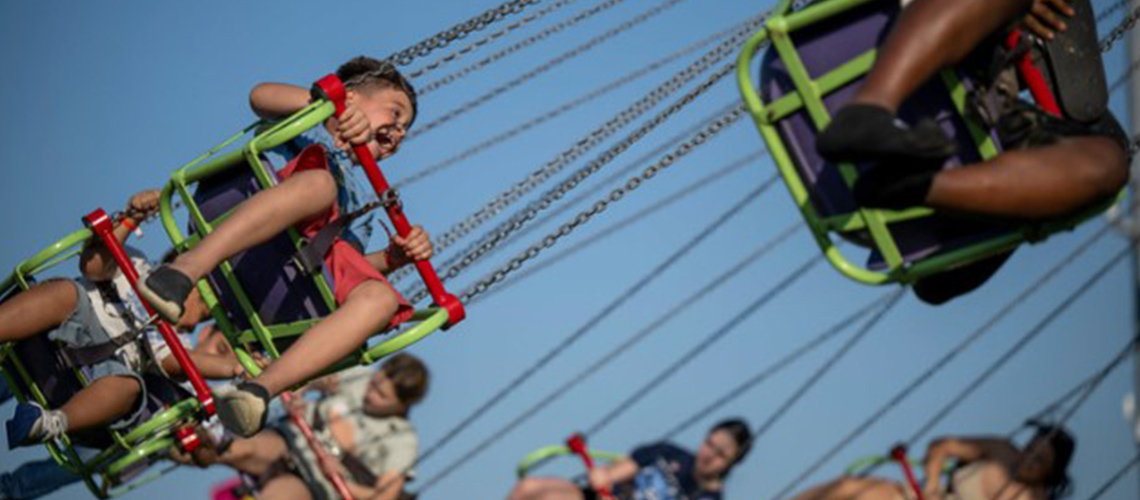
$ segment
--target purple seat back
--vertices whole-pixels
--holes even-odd
[[[897,0],[878,0],[793,32],[792,38],[809,74],[815,80],[880,44],[887,35],[899,9]],[[817,132],[805,109],[777,121],[776,127],[811,198],[811,203],[821,217],[853,212],[857,207],[837,168],[820,157],[815,146]],[[910,262],[985,239],[1009,230],[1008,226],[936,215],[891,225],[891,232],[905,260]],[[932,117],[959,146],[959,155],[948,160],[942,168],[951,168],[979,161],[980,157],[964,121],[957,112],[940,78],[934,78],[923,87],[900,108],[899,117],[912,124],[924,117]],[[796,89],[775,49],[765,53],[761,66],[760,93],[765,102],[771,103]],[[863,80],[859,79],[824,97],[824,104],[832,114],[853,97]],[[880,255],[873,251],[870,264],[874,269],[883,267]],[[857,242],[869,241],[867,234],[851,234],[846,236]],[[861,172],[868,166],[857,165]]]
[[[330,312],[310,276],[303,272],[294,261],[295,247],[287,234],[283,233],[260,245],[256,246],[229,259],[235,274],[265,325],[287,323],[326,316]],[[245,165],[232,168],[222,174],[200,181],[194,196],[195,201],[207,220],[214,220],[255,194],[260,187],[251,169]],[[208,277],[231,322],[239,329],[249,329],[251,325],[243,313],[235,295],[220,271],[215,271]]]

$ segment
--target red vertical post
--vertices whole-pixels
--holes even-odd
[[[155,318],[155,312],[149,303],[142,299],[138,292],[138,273],[122,245],[113,234],[113,223],[105,211],[99,208],[84,217],[84,222],[94,233],[111,253],[120,270],[125,276],[149,315]],[[160,319],[156,319],[157,328],[194,389],[206,415],[213,415],[215,412],[212,394],[204,379],[191,359],[170,324]]]
[[[449,312],[448,326],[454,325],[465,318],[464,305],[453,295],[447,292],[430,261],[415,261],[416,267],[435,304]],[[376,162],[371,152],[366,145],[352,147],[379,199],[384,199],[386,193],[390,190],[390,186]],[[317,81],[314,85],[314,94],[332,101],[335,108],[335,116],[340,117],[344,111],[347,94],[342,82],[335,75],[330,74]],[[390,203],[385,206],[386,212],[399,236],[405,236],[413,229],[403,212],[401,203]]]
[[[572,452],[579,456],[583,461],[588,472],[595,467],[594,466],[593,458],[590,456],[585,443],[585,438],[581,433],[576,433],[568,439],[566,443]],[[608,487],[597,492],[603,499],[612,500],[613,496]]]
[[[316,438],[311,428],[301,413],[300,409],[292,406],[293,394],[287,391],[281,394],[282,402],[288,409],[291,421],[301,432],[309,446],[317,457],[322,472],[338,493],[345,500],[354,500],[343,478],[338,471],[330,467],[328,453]]]
[[[907,459],[907,451],[905,445],[900,444],[891,449],[891,457],[900,464],[906,478],[907,482],[912,489],[917,500],[925,500],[923,492],[915,476],[912,468]]]

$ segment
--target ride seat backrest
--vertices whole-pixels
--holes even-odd
[[[791,36],[809,74],[816,79],[882,43],[899,11],[898,0],[878,0],[793,32]],[[776,125],[818,214],[823,217],[852,212],[858,208],[837,167],[820,158],[815,146],[817,131],[805,109],[779,120]],[[891,231],[905,260],[909,262],[985,239],[1007,230],[1011,226],[935,215],[890,225]],[[932,117],[959,146],[960,153],[946,162],[942,168],[953,168],[981,160],[976,145],[970,135],[965,122],[955,108],[941,79],[936,77],[921,88],[899,111],[900,118],[914,125],[921,117]],[[795,86],[776,50],[768,50],[761,64],[760,95],[768,104],[787,94],[795,92]],[[852,98],[863,82],[860,78],[824,97],[823,102],[833,116],[841,106]],[[872,253],[871,268],[885,267],[876,251]],[[865,234],[844,235],[855,242],[864,242],[868,239]],[[863,172],[869,165],[856,165]]]
[[[310,276],[303,271],[293,259],[296,248],[287,234],[283,233],[262,244],[231,257],[229,261],[239,282],[253,304],[265,325],[280,324],[326,316],[330,312]],[[213,221],[258,192],[260,187],[251,167],[243,161],[243,165],[234,166],[223,173],[203,180],[199,184],[193,198],[206,219]],[[220,270],[215,270],[208,278],[230,320],[238,329],[245,330],[251,327],[233,292]],[[192,224],[191,231],[197,233]]]

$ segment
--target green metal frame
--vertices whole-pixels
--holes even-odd
[[[321,100],[274,124],[256,123],[248,127],[174,172],[169,183],[163,189],[160,203],[162,224],[174,246],[180,253],[190,249],[226,218],[226,214],[214,220],[207,220],[193,199],[192,186],[205,179],[239,168],[249,168],[263,189],[274,186],[274,176],[261,160],[261,153],[287,142],[310,128],[320,125],[334,113],[332,102]],[[256,310],[229,262],[223,262],[218,268],[238,301],[243,315],[248,318],[251,329],[239,330],[229,321],[222,309],[216,292],[206,280],[199,281],[198,288],[218,325],[227,337],[244,368],[250,373],[260,373],[252,355],[254,346],[276,359],[285,346],[317,322],[320,318],[280,324],[266,324]],[[362,346],[347,358],[329,368],[326,373],[337,371],[353,364],[370,364],[390,354],[401,350],[433,333],[448,322],[449,312],[440,308],[427,308],[415,312],[412,319],[414,325],[371,347]],[[173,197],[176,193],[187,211],[190,219],[203,234],[185,235],[179,228],[174,213]],[[320,292],[323,301],[330,311],[337,310],[332,289],[321,272],[309,277]],[[301,237],[292,227],[287,234],[298,249],[304,243]],[[252,133],[253,137],[239,146],[233,145]]]
[[[170,449],[176,443],[171,436],[174,429],[194,420],[201,410],[199,401],[192,396],[154,415],[148,420],[126,431],[108,431],[113,444],[86,461],[75,450],[76,444],[66,435],[57,440],[44,443],[50,455],[61,466],[82,478],[89,490],[99,498],[116,497],[164,474],[169,469],[145,476],[126,479],[122,476],[137,467],[149,465],[149,459]],[[0,296],[27,290],[34,281],[33,277],[78,255],[92,234],[88,229],[82,229],[74,232],[30,258],[20,262],[0,284]],[[0,362],[11,362],[12,370],[3,367],[0,372],[15,396],[21,401],[33,401],[47,408],[47,400],[25,364],[15,353],[13,343],[0,344]],[[84,386],[89,382],[79,370],[73,373]],[[21,387],[30,388],[27,394]]]
[[[517,477],[521,479],[527,475],[529,471],[557,457],[567,455],[572,455],[573,453],[568,446],[562,445],[552,445],[535,450],[524,457],[520,462],[516,470]],[[594,450],[587,450],[588,454],[596,460],[608,462],[613,462],[627,457],[624,454]]]
[[[818,130],[822,130],[832,119],[823,102],[823,97],[868,74],[876,56],[876,50],[869,50],[817,79],[811,79],[798,53],[791,34],[797,30],[836,16],[874,0],[828,0],[815,3],[799,11],[791,12],[792,0],[783,0],[774,8],[767,24],[747,41],[737,60],[737,78],[742,97],[785,183],[828,261],[845,276],[865,284],[911,283],[923,277],[977,261],[1014,248],[1025,242],[1037,242],[1056,232],[1070,229],[1108,208],[1115,200],[1103,203],[1073,216],[1023,226],[1006,234],[913,262],[905,262],[891,233],[891,224],[930,216],[934,211],[921,207],[900,211],[859,208],[852,212],[821,218],[811,201],[810,195],[776,127],[777,121],[804,110]],[[754,83],[752,62],[768,41],[781,58],[796,90],[772,102],[763,102]],[[986,160],[999,154],[989,134],[966,113],[966,91],[954,71],[943,71],[942,79],[958,112],[967,123],[980,156]],[[887,271],[876,271],[850,260],[840,252],[834,235],[865,230],[887,265]],[[839,164],[840,173],[850,189],[859,175],[852,163]]]

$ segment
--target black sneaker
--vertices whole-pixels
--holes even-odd
[[[242,382],[236,386],[227,388],[222,388],[215,392],[217,399],[217,412],[219,419],[226,429],[241,437],[250,438],[264,428],[268,413],[268,409],[271,398],[267,390],[262,386],[253,382]]]
[[[860,104],[853,104],[841,108],[830,123],[819,135],[816,146],[820,154],[830,162],[912,162],[925,169],[933,165],[940,166],[945,160],[956,152],[956,145],[933,120],[925,119],[913,127],[908,127],[885,108]]]
[[[183,312],[183,306],[194,286],[189,277],[167,265],[163,265],[154,270],[147,278],[139,283],[139,292],[142,298],[148,302],[165,321],[173,323],[178,321]]]

